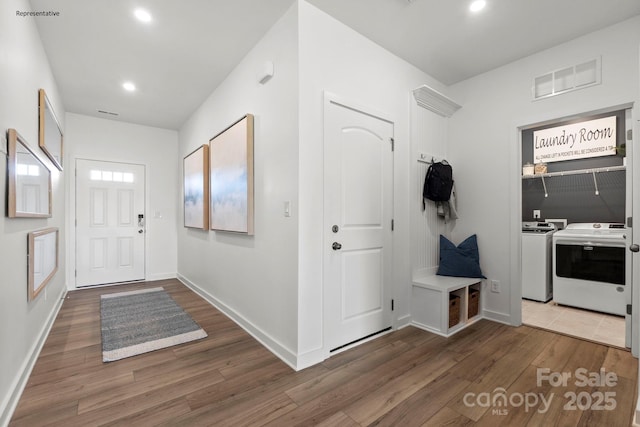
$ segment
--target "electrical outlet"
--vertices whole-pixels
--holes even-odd
[[[498,293],[500,292],[500,284],[498,280],[491,280],[491,292]]]
[[[540,219],[541,215],[540,210],[533,210],[533,218],[536,219]]]

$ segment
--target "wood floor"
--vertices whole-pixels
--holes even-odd
[[[63,426],[121,425],[241,426],[246,425],[288,426],[292,425],[351,426],[379,425],[414,426],[472,425],[487,426],[630,426],[636,399],[638,364],[629,352],[528,327],[515,328],[483,320],[447,340],[410,326],[336,355],[321,364],[295,373],[234,323],[176,280],[156,282],[70,292],[48,337],[10,424],[14,426],[58,425]],[[210,335],[205,339],[106,364],[101,361],[99,294],[142,288],[161,285]],[[579,369],[599,374],[601,368],[618,375],[614,385],[583,384]],[[570,373],[565,385],[546,380],[538,381],[539,372],[546,372],[553,380]]]

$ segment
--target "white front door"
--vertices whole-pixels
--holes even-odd
[[[143,165],[85,160],[77,159],[76,164],[76,286],[80,287],[93,285],[144,280],[145,276],[145,218],[144,213],[145,169]]]
[[[326,338],[329,350],[334,350],[392,327],[391,315],[393,175],[393,123],[327,98],[325,104],[324,153],[324,269]]]

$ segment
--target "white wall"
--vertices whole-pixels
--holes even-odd
[[[66,113],[65,154],[68,170],[73,170],[77,159],[84,159],[141,164],[145,165],[146,179],[146,241],[145,280],[155,280],[176,277],[177,267],[177,238],[176,225],[178,221],[178,188],[180,180],[178,172],[178,135],[176,131],[96,118],[72,113]],[[72,225],[75,209],[75,180],[71,174],[68,180],[68,221],[69,234],[68,269],[69,275],[67,282],[70,290],[75,288],[75,280],[72,273],[75,269],[75,229]]]
[[[410,104],[414,103],[411,90],[425,83],[443,92],[443,86],[425,74],[306,2],[302,0],[299,4],[300,58],[300,177],[299,277],[298,338],[299,368],[319,361],[329,353],[323,342],[324,329],[322,264],[323,256],[323,162],[323,93],[327,91],[341,98],[382,114],[386,118],[394,122],[395,141],[394,214],[395,219],[394,244],[394,284],[393,295],[397,305],[394,314],[395,326],[401,326],[409,322],[410,244],[410,169],[416,162],[411,152]]]
[[[38,146],[38,89],[44,88],[64,129],[64,109],[33,19],[16,17],[15,10],[31,10],[27,0],[17,0],[0,11],[0,91],[0,187],[2,195],[0,199],[0,293],[0,425],[7,423],[31,367],[35,355],[59,306],[61,297],[65,290],[65,194],[63,182],[68,170],[61,172],[52,165]],[[15,128],[52,170],[53,186],[53,217],[46,219],[11,219],[6,217],[6,153],[7,149],[6,132],[8,128]],[[27,303],[27,233],[47,227],[58,227],[60,231],[60,265],[57,273],[36,300]]]
[[[490,279],[497,279],[501,282],[502,293],[485,293],[484,305],[485,314],[497,320],[519,325],[521,320],[518,312],[510,310],[519,303],[521,292],[519,256],[520,214],[520,142],[517,128],[549,120],[639,101],[638,47],[640,42],[640,16],[576,39],[455,85],[450,88],[452,97],[463,106],[450,120],[448,151],[455,168],[460,218],[454,231],[454,237],[458,240],[477,232],[483,273]],[[602,84],[554,97],[532,102],[531,91],[533,78],[544,73],[586,61],[602,55]]]
[[[291,365],[295,365],[295,357],[297,350],[297,293],[298,161],[297,42],[296,9],[295,4],[273,27],[180,129],[180,159],[222,131],[247,113],[254,114],[254,132],[255,236],[248,236],[223,232],[197,230],[184,228],[181,213],[178,223],[178,267],[179,277],[224,311]],[[273,78],[264,85],[258,84],[258,74],[266,61],[273,61],[275,70]],[[292,217],[284,217],[284,201],[291,201]],[[182,189],[174,202],[182,204]]]

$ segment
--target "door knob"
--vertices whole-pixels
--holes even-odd
[[[333,250],[339,250],[343,247],[342,246],[341,244],[337,242],[333,242],[332,247]]]
[[[631,244],[629,248],[631,252],[639,252],[640,248],[640,246],[637,244]]]
[[[142,229],[141,229],[137,231],[139,232],[137,233],[141,234],[145,231]]]

